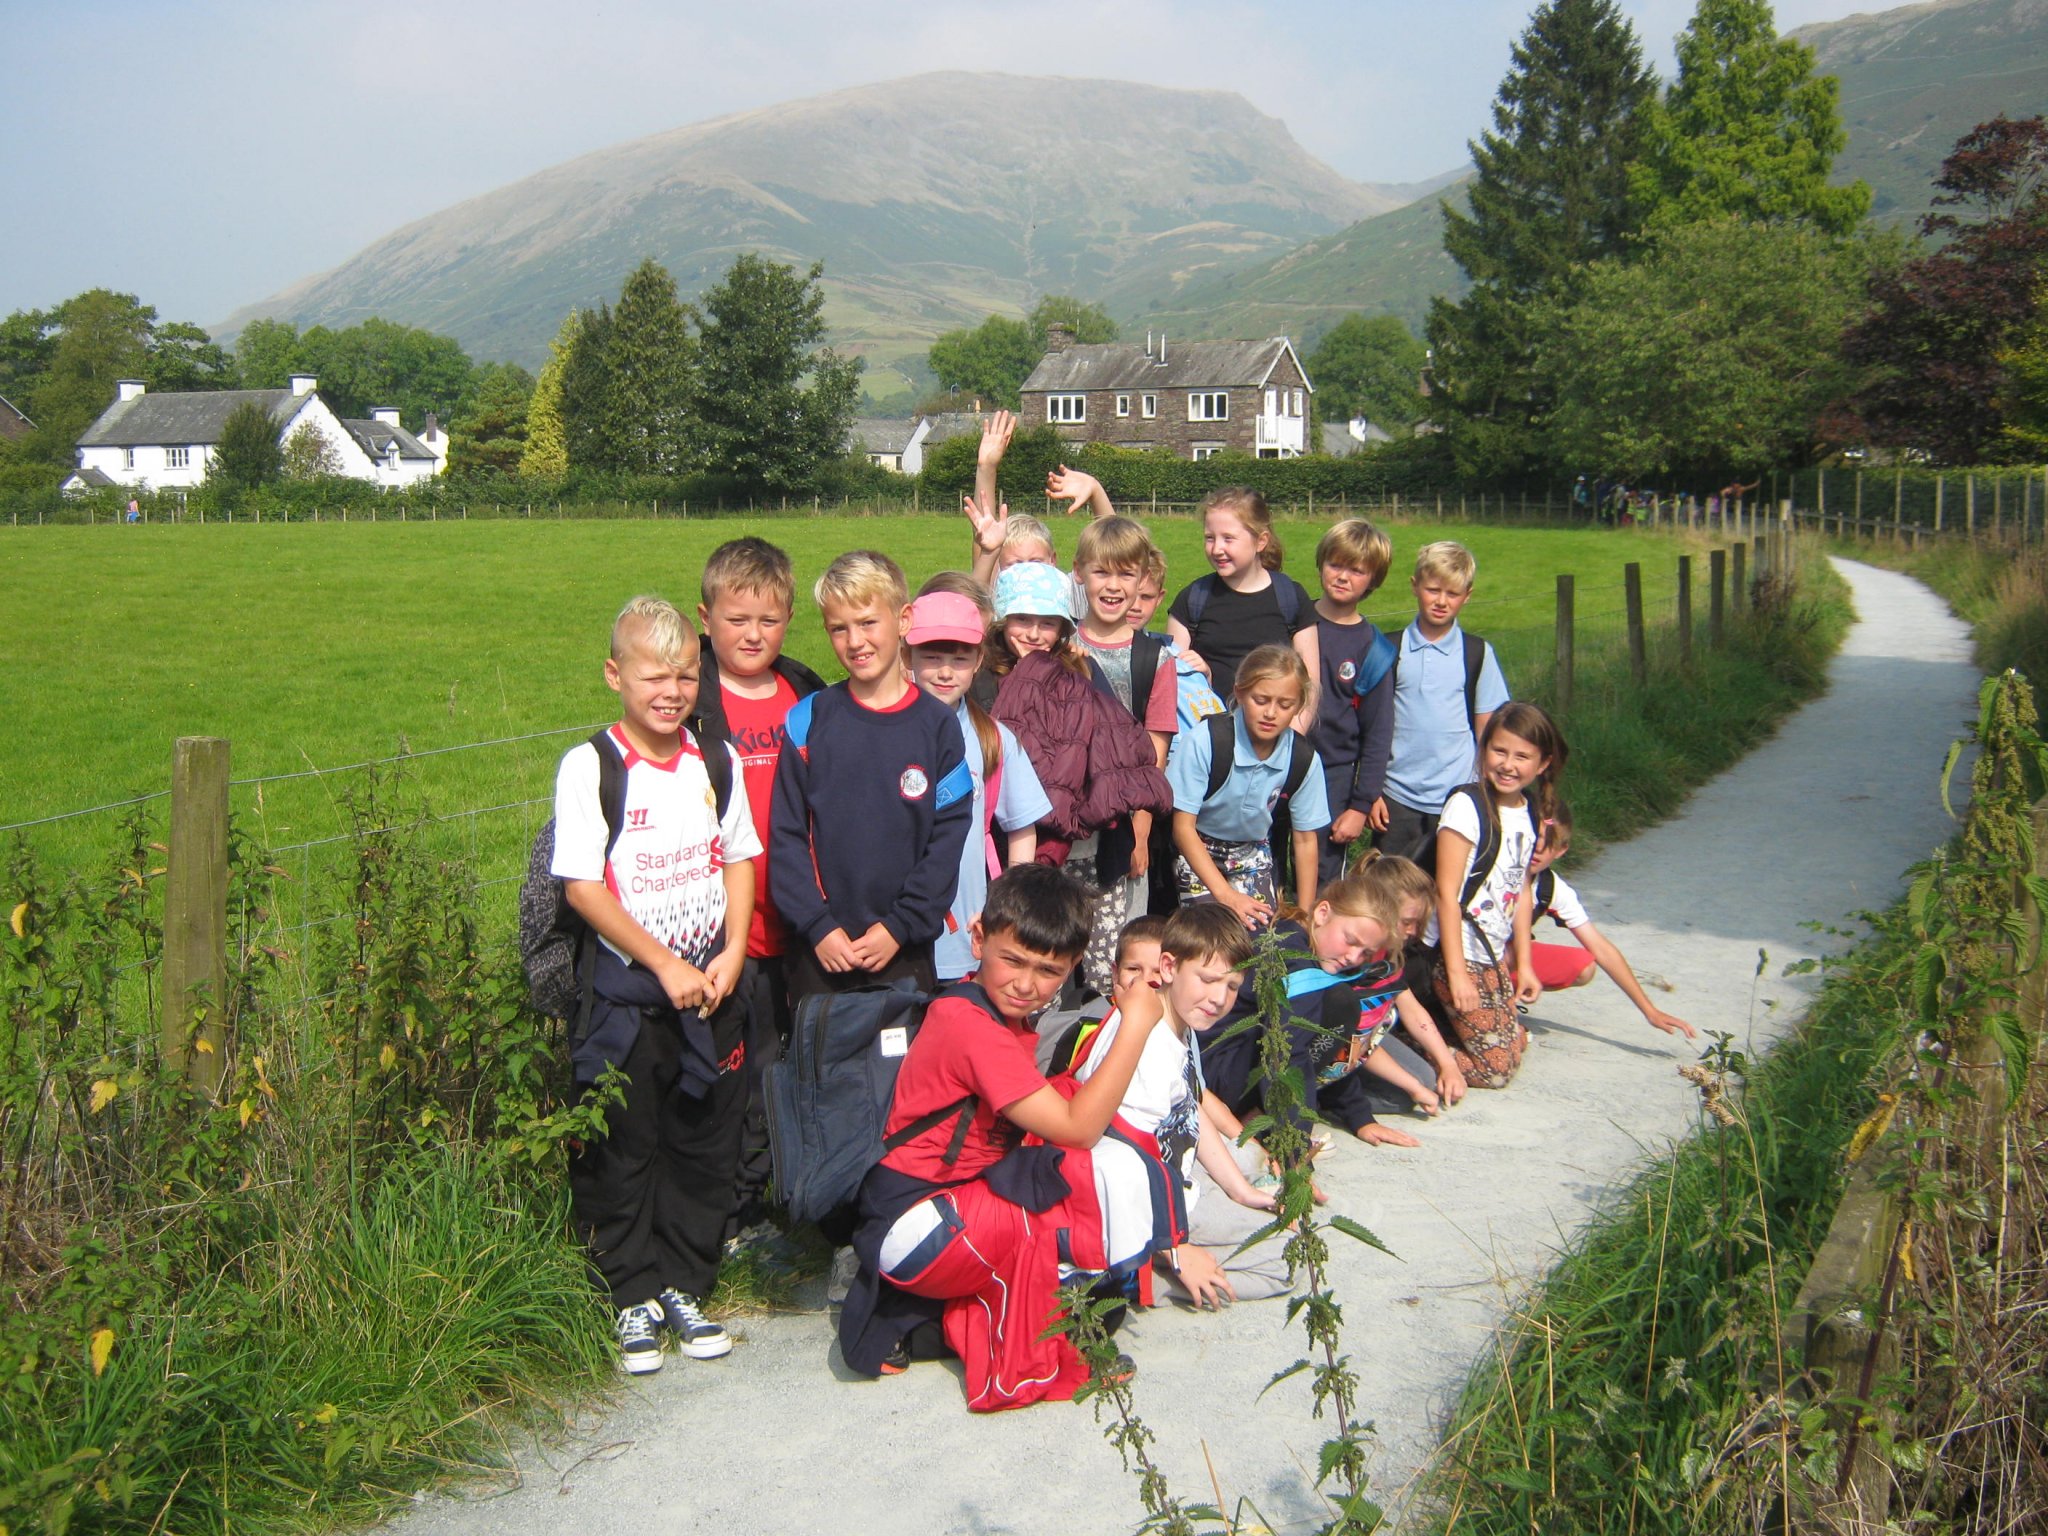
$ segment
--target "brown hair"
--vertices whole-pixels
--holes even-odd
[[[724,592],[751,592],[779,599],[786,610],[794,608],[794,579],[792,561],[786,552],[760,537],[748,536],[722,543],[707,559],[700,576],[700,598],[708,610]]]
[[[1119,933],[1114,964],[1121,966],[1131,945],[1142,942],[1160,944],[1163,949],[1168,919],[1162,915],[1145,914],[1128,922]]]
[[[1541,845],[1561,847],[1569,846],[1575,826],[1570,806],[1560,798],[1553,796],[1549,811],[1539,828]]]
[[[1214,957],[1235,968],[1250,960],[1253,950],[1252,941],[1242,921],[1231,909],[1216,902],[1194,902],[1179,908],[1167,919],[1161,945],[1163,953],[1170,954],[1180,963],[1191,963]]]
[[[1120,516],[1107,516],[1089,522],[1080,531],[1072,568],[1077,575],[1085,569],[1097,567],[1113,571],[1135,570],[1142,577],[1157,549],[1148,531],[1134,520]]]
[[[1384,580],[1391,563],[1393,551],[1391,539],[1367,519],[1353,518],[1338,522],[1323,535],[1316,548],[1315,559],[1318,568],[1330,564],[1341,564],[1361,570],[1367,578],[1367,596],[1377,590]]]
[[[1541,708],[1525,702],[1513,701],[1493,713],[1478,746],[1482,764],[1487,745],[1497,733],[1512,734],[1530,743],[1547,761],[1547,765],[1527,789],[1531,822],[1540,828],[1543,822],[1554,820],[1559,799],[1557,788],[1570,752],[1559,728]],[[1490,780],[1483,771],[1478,779],[1482,814],[1497,825],[1499,814]]]
[[[1213,491],[1204,500],[1201,508],[1204,520],[1213,509],[1227,511],[1238,518],[1258,541],[1263,537],[1264,542],[1259,553],[1260,562],[1270,572],[1280,571],[1283,563],[1283,552],[1280,538],[1275,530],[1264,498],[1258,491],[1242,486],[1227,486]]]

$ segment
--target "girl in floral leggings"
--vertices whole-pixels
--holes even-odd
[[[1524,898],[1541,827],[1549,818],[1569,748],[1545,712],[1526,703],[1509,703],[1493,714],[1479,746],[1479,781],[1453,791],[1444,807],[1434,849],[1437,907],[1426,938],[1440,947],[1432,983],[1458,1067],[1473,1088],[1504,1088],[1519,1066],[1528,1036],[1517,1015],[1517,1003],[1533,1003],[1543,991],[1529,959],[1531,914]]]

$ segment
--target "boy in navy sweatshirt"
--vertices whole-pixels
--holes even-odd
[[[777,764],[769,846],[770,879],[780,913],[793,931],[787,973],[791,999],[907,977],[927,991],[936,989],[932,947],[947,920],[972,811],[972,781],[956,713],[911,684],[900,661],[909,597],[903,572],[886,554],[855,550],[837,558],[814,587],[828,637],[848,679],[798,701],[787,717],[784,749]]]

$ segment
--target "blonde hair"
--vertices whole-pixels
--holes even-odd
[[[873,604],[881,604],[896,612],[908,602],[907,581],[900,567],[886,554],[870,550],[853,550],[838,556],[814,585],[814,599],[819,607],[861,608]]]
[[[998,551],[998,559],[1018,545],[1034,540],[1042,542],[1056,564],[1056,549],[1050,527],[1039,518],[1026,514],[1012,514],[1007,519],[1004,537]]]
[[[1419,900],[1426,904],[1434,904],[1437,893],[1433,877],[1413,861],[1402,856],[1385,854],[1375,849],[1368,851],[1348,873],[1346,879],[1359,882],[1392,902],[1397,913],[1408,901]]]
[[[791,559],[785,551],[761,538],[749,536],[722,543],[707,559],[700,577],[700,598],[707,610],[714,605],[718,597],[726,593],[751,593],[779,599],[786,611],[794,608],[794,575]]]
[[[1362,870],[1327,883],[1317,893],[1317,906],[1327,905],[1335,916],[1366,919],[1378,925],[1386,936],[1389,949],[1401,946],[1400,896],[1396,892],[1395,882],[1385,877],[1374,877]]]
[[[1354,518],[1337,522],[1323,536],[1316,547],[1315,560],[1318,568],[1330,564],[1340,564],[1358,569],[1367,576],[1367,596],[1381,585],[1391,564],[1393,551],[1391,539],[1367,519]]]
[[[1263,538],[1258,558],[1268,571],[1280,571],[1283,564],[1283,549],[1264,498],[1258,491],[1242,486],[1228,486],[1212,491],[1202,502],[1203,519],[1212,511],[1226,511],[1240,520],[1251,533],[1256,542]]]
[[[1272,644],[1255,648],[1238,667],[1232,695],[1240,699],[1256,684],[1273,679],[1284,679],[1295,683],[1302,699],[1306,700],[1309,689],[1309,675],[1304,661],[1292,647]]]
[[[1476,560],[1467,548],[1454,541],[1444,540],[1430,543],[1418,551],[1413,578],[1418,584],[1431,578],[1460,584],[1468,592],[1476,576]]]
[[[611,632],[610,655],[615,662],[624,659],[628,650],[637,646],[643,648],[656,660],[666,666],[678,664],[696,653],[697,645],[695,633],[672,604],[657,596],[641,595],[633,598],[620,610]]]
[[[1148,557],[1144,574],[1144,579],[1153,581],[1160,587],[1163,595],[1167,571],[1167,565],[1163,554],[1155,547]]]
[[[1073,566],[1077,574],[1086,569],[1098,568],[1114,571],[1137,571],[1142,577],[1158,551],[1147,529],[1131,519],[1113,515],[1092,521],[1083,527],[1078,538]]]

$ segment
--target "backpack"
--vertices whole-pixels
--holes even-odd
[[[1283,572],[1272,571],[1272,585],[1283,621],[1291,634],[1301,611],[1301,602],[1306,590]],[[1195,580],[1188,589],[1188,613],[1187,626],[1191,633],[1200,622],[1207,605],[1221,579],[1216,573],[1211,572]]]
[[[1464,694],[1467,718],[1477,739],[1477,717],[1476,700],[1480,675],[1484,665],[1486,643],[1479,637],[1468,631],[1461,630],[1465,668]],[[1388,669],[1394,674],[1397,688],[1399,660],[1402,644],[1400,634],[1390,634],[1386,637],[1393,642],[1393,652]],[[1363,685],[1355,687],[1360,698],[1367,690]]]
[[[1142,724],[1165,648],[1163,638],[1140,630],[1134,634],[1130,653],[1131,675],[1131,714]],[[1089,658],[1091,681],[1098,690],[1115,696],[1109,679],[1092,654]]]
[[[552,874],[556,823],[551,816],[535,835],[517,901],[519,949],[532,1007],[543,1016],[583,1023],[591,1008],[596,933],[567,903],[562,880]],[[588,738],[597,754],[599,770],[599,802],[607,831],[606,860],[617,843],[624,817],[625,770],[608,726]],[[717,816],[722,820],[731,798],[732,760],[729,752],[716,745],[703,759],[714,794]],[[694,734],[699,721],[690,722]]]
[[[994,1013],[980,987],[962,982],[930,996],[906,987],[881,985],[813,995],[800,1000],[784,1056],[766,1068],[764,1099],[774,1187],[793,1220],[814,1221],[852,1205],[869,1170],[886,1155],[951,1118],[955,1123],[942,1161],[949,1167],[959,1158],[972,1122],[976,1097],[970,1093],[885,1136],[900,1065],[935,997],[966,996]]]
[[[1235,741],[1235,714],[1208,716],[1204,723],[1209,731],[1211,758],[1203,799],[1205,805],[1219,793],[1228,779],[1233,764]],[[1284,776],[1280,799],[1275,806],[1275,812],[1299,790],[1315,758],[1313,748],[1307,737],[1298,731],[1292,730],[1292,754]]]
[[[1465,922],[1473,927],[1491,959],[1497,961],[1491,942],[1470,916],[1470,906],[1492,873],[1502,849],[1501,827],[1497,818],[1487,816],[1477,782],[1454,789],[1451,796],[1465,794],[1472,798],[1480,811],[1481,833],[1473,852],[1471,868],[1460,894],[1459,903]],[[1436,871],[1436,839],[1431,837],[1414,861],[1434,879]],[[1439,946],[1444,942],[1440,935]]]

